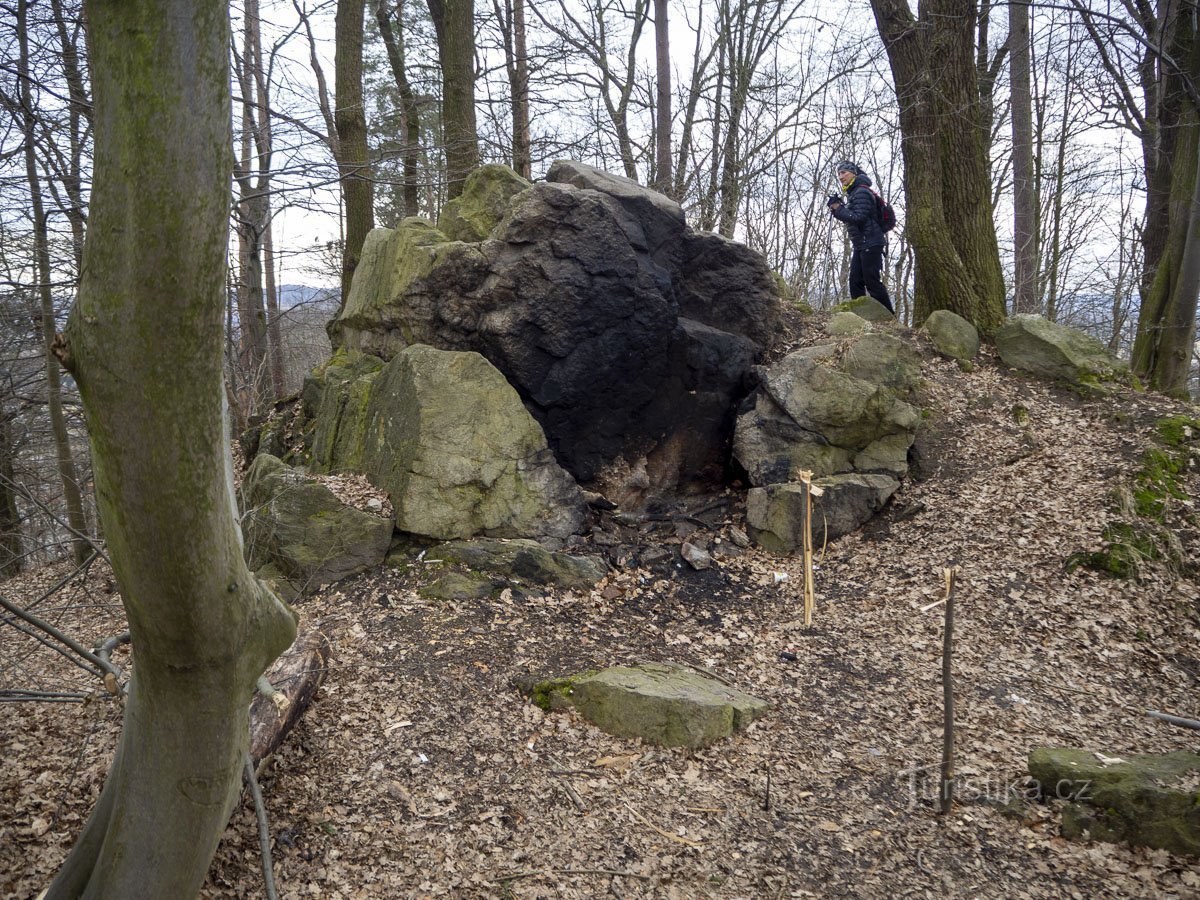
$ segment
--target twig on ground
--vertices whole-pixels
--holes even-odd
[[[258,785],[252,758],[247,751],[244,760],[244,775],[254,803],[258,824],[258,831],[261,851],[264,891],[268,900],[278,900],[273,873],[273,864],[271,852],[271,841],[269,824],[261,792]]]
[[[1145,715],[1180,727],[1196,730],[1200,730],[1200,721],[1151,710],[1147,710]]]
[[[692,840],[659,828],[650,822],[629,804],[625,804],[626,808],[645,826],[665,837],[673,841],[694,847],[702,847],[702,842]]]

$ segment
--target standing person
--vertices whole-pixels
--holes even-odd
[[[894,313],[892,303],[881,277],[886,238],[878,219],[876,198],[871,189],[872,182],[861,169],[851,162],[839,162],[836,169],[845,200],[835,195],[829,198],[828,206],[832,215],[846,224],[852,247],[849,275],[849,287],[852,300],[867,294]]]

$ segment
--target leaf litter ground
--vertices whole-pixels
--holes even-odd
[[[733,491],[642,522],[605,516],[595,535],[597,549],[624,563],[593,591],[532,598],[511,590],[490,601],[423,600],[415,590],[434,576],[424,561],[368,573],[300,601],[301,616],[328,634],[335,652],[319,697],[262,775],[281,897],[1062,897],[1200,897],[1200,871],[1194,861],[1122,846],[1067,842],[1058,836],[1061,802],[995,807],[1023,777],[1028,750],[1041,745],[1076,746],[1118,755],[1195,748],[1195,734],[1144,717],[1147,708],[1200,717],[1200,588],[1194,579],[1148,564],[1139,583],[1063,567],[1070,553],[1099,549],[1117,487],[1133,475],[1156,417],[1186,409],[1148,394],[1092,401],[1012,374],[987,357],[969,374],[940,359],[926,362],[927,405],[939,410],[920,446],[917,474],[867,529],[826,546],[816,569],[816,623],[802,626],[801,561],[735,547],[729,527],[743,527],[741,495]],[[121,705],[101,693],[89,704],[0,703],[0,896],[33,897],[46,886],[97,797],[120,729]],[[739,737],[704,750],[663,749],[605,735],[570,712],[543,714],[510,686],[521,675],[551,676],[639,660],[673,660],[697,667],[772,702],[774,710]],[[948,817],[934,813],[941,740],[942,568],[960,566],[954,663],[960,801]],[[86,643],[123,631],[119,600],[108,568],[99,562],[36,610]],[[11,628],[0,629],[0,689],[91,690],[88,676]],[[262,896],[254,812],[245,799],[233,815],[201,896]],[[6,596],[28,605],[67,573],[61,566],[7,581]],[[708,544],[718,562],[695,572],[678,558],[682,540]],[[1182,535],[1186,559],[1197,559],[1193,467]],[[1017,404],[1029,411],[1027,428],[1013,420]]]

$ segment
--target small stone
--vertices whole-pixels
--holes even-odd
[[[696,545],[689,542],[684,542],[681,547],[681,556],[687,562],[696,570],[704,570],[710,568],[713,563],[713,558],[706,550]]]
[[[729,538],[738,548],[747,549],[750,545],[750,540],[746,532],[736,526],[731,526],[729,530]]]

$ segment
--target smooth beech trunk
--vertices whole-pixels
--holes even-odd
[[[244,562],[234,503],[221,370],[222,321],[231,158],[229,67],[230,26],[226,0],[87,0],[95,113],[95,175],[82,285],[58,353],[80,384],[92,446],[98,508],[132,633],[134,660],[121,739],[100,800],[49,891],[48,898],[186,898],[197,894],[238,794],[248,739],[248,706],[258,675],[295,637],[294,615],[249,572]]]

